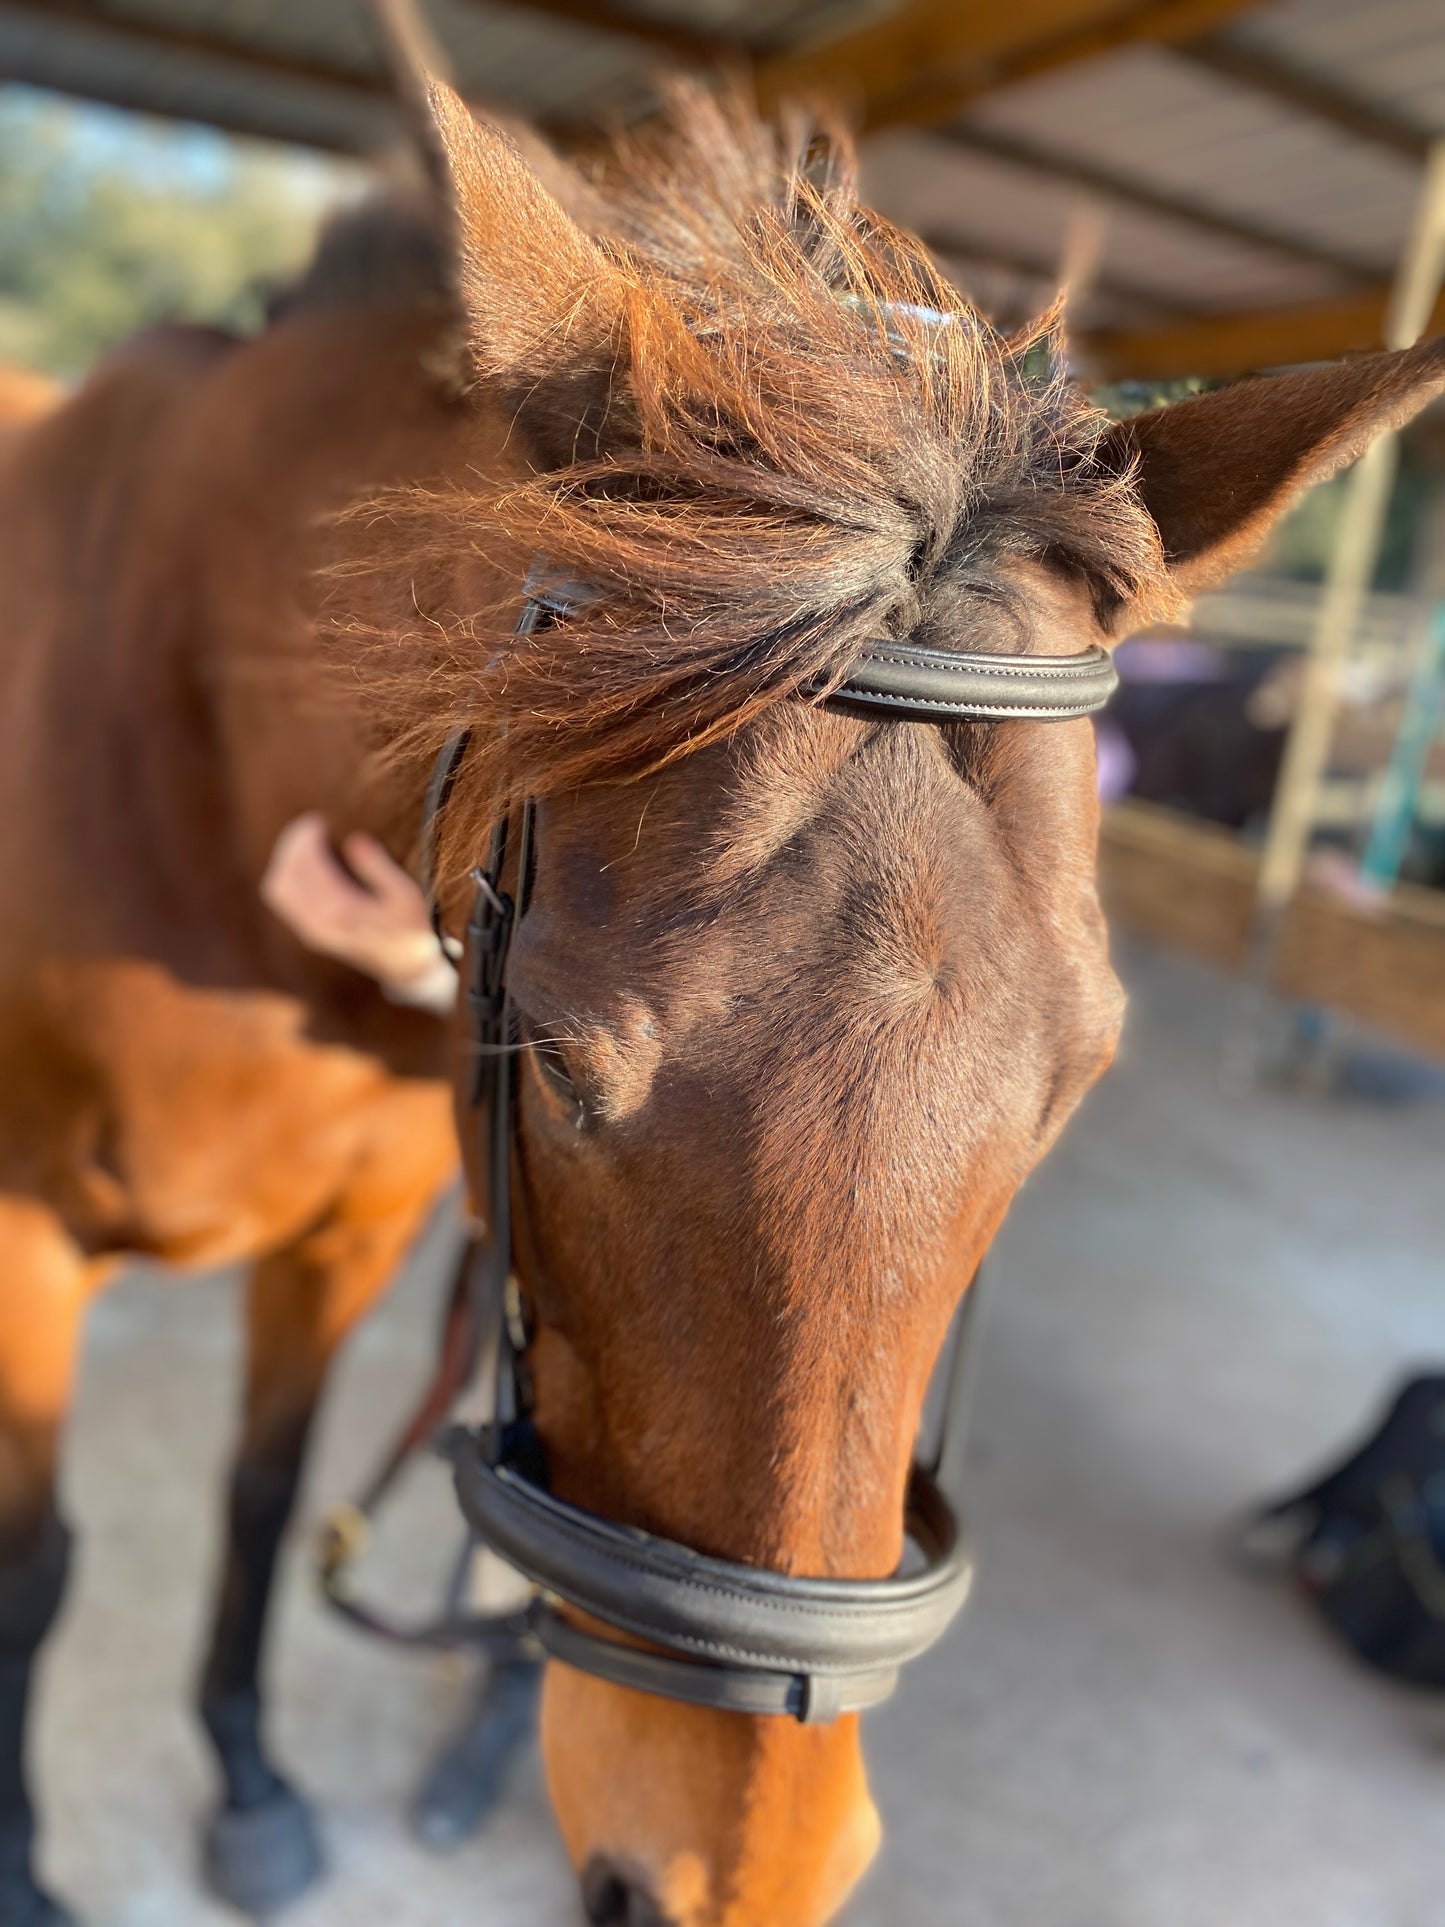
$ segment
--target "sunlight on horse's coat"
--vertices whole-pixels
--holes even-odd
[[[0,1913],[39,1908],[18,1759],[29,1671],[65,1579],[53,1479],[82,1304],[126,1248],[250,1255],[249,1368],[223,1586],[201,1697],[227,1785],[220,1836],[279,1826],[304,1850],[310,1823],[263,1744],[257,1679],[271,1570],[329,1359],[415,1236],[455,1160],[440,1027],[296,945],[261,909],[257,888],[277,832],[305,808],[412,847],[430,754],[458,721],[476,727],[476,753],[445,817],[442,907],[454,917],[498,806],[539,798],[537,888],[515,945],[513,994],[540,1047],[520,1054],[517,1265],[532,1317],[537,1415],[560,1496],[715,1554],[790,1573],[881,1577],[896,1563],[912,1435],[947,1320],[1016,1190],[1112,1052],[1120,1008],[1093,889],[1096,804],[1087,724],[891,723],[817,707],[867,639],[1075,654],[1235,565],[1294,496],[1445,387],[1440,346],[1247,384],[1111,427],[1069,384],[1055,316],[1010,342],[973,315],[916,243],[857,207],[848,145],[797,123],[783,140],[736,102],[695,90],[582,178],[549,168],[566,207],[452,95],[435,95],[456,220],[369,212],[327,239],[333,265],[370,221],[420,239],[385,287],[320,273],[255,342],[163,329],[111,356],[77,397],[0,441],[0,525],[8,626],[0,656],[0,1393],[0,1635],[15,1659],[0,1684]],[[878,1841],[854,1718],[816,1729],[648,1699],[555,1667],[543,1730],[557,1819],[601,1920],[638,1900],[684,1927],[816,1927],[839,1907]],[[537,551],[590,591],[574,612],[513,641],[518,598]]]

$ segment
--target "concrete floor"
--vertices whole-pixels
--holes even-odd
[[[969,1499],[983,1558],[975,1601],[949,1641],[910,1672],[896,1701],[870,1720],[870,1760],[889,1835],[884,1857],[847,1919],[858,1927],[1445,1927],[1445,1744],[1431,1710],[1352,1669],[1285,1592],[1238,1575],[1219,1557],[1218,1529],[1234,1507],[1293,1478],[1351,1434],[1401,1367],[1445,1352],[1440,1196],[1445,1166],[1445,1099],[1424,1081],[1394,1099],[1224,1098],[1215,1077],[1227,1006],[1220,982],[1180,963],[1126,953],[1134,1004],[1124,1057],[1017,1206],[994,1262]],[[210,1794],[208,1767],[185,1708],[215,1545],[217,1488],[234,1389],[232,1297],[225,1285],[131,1278],[94,1316],[66,1485],[83,1542],[78,1585],[44,1677],[38,1760],[52,1879],[94,1927],[223,1927],[194,1882],[194,1826]],[[287,1918],[294,1927],[564,1927],[579,1917],[532,1762],[486,1837],[445,1861],[410,1844],[401,1815],[416,1772],[444,1727],[459,1681],[448,1666],[381,1654],[329,1623],[313,1602],[298,1548],[287,1571],[274,1674],[279,1749],[324,1808],[334,1871],[330,1884]],[[310,1510],[345,1492],[428,1363],[435,1282],[421,1267],[355,1344],[327,1418]],[[380,1553],[385,1584],[421,1595],[455,1526],[442,1477],[420,1474]]]

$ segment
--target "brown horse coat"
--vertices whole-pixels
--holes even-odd
[[[256,886],[277,829],[303,806],[322,804],[338,827],[394,828],[395,814],[367,779],[355,714],[316,702],[313,572],[335,508],[375,482],[432,471],[458,416],[420,365],[439,327],[428,307],[300,308],[254,344],[189,329],[160,329],[112,355],[75,399],[0,447],[0,1334],[0,1539],[23,1624],[37,1595],[54,1604],[64,1570],[52,1514],[56,1451],[86,1299],[127,1251],[188,1265],[248,1260],[248,1373],[220,1611],[201,1694],[236,1810],[289,1798],[260,1751],[255,1693],[269,1578],[315,1400],[336,1344],[387,1283],[456,1166],[440,1024],[385,1002],[373,984],[305,953],[261,907]],[[29,1664],[0,1684],[1,1778],[13,1784]],[[29,1835],[24,1797],[0,1796],[0,1835]],[[13,1633],[0,1570],[0,1644]]]
[[[34,371],[13,366],[0,365],[0,433],[31,421],[48,412],[60,402],[63,392],[58,382]]]
[[[342,823],[394,828],[360,773],[365,749],[341,711],[308,703],[304,667],[315,647],[306,586],[320,519],[365,482],[431,465],[452,418],[419,367],[435,323],[395,314],[315,313],[295,316],[252,345],[187,330],[159,330],[113,355],[76,399],[30,430],[0,457],[0,514],[6,526],[0,775],[0,1083],[0,1164],[6,1188],[49,1210],[81,1253],[137,1250],[187,1263],[249,1257],[288,1242],[323,1215],[385,1138],[397,1158],[396,1193],[432,1197],[452,1163],[437,1086],[442,1040],[430,1019],[388,1005],[371,985],[304,952],[260,907],[256,885],[276,832],[300,807],[322,800]],[[342,404],[361,390],[363,411]]]

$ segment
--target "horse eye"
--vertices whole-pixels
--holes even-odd
[[[570,1071],[561,1044],[556,1040],[534,1035],[527,1039],[528,1053],[543,1082],[559,1097],[573,1108],[575,1125],[580,1129],[586,1121],[585,1104],[582,1092]]]
[[[532,1045],[532,1057],[550,1084],[564,1093],[573,1096],[577,1095],[575,1083],[568,1069],[559,1044],[552,1040],[538,1039]]]

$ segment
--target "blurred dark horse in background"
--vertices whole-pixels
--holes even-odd
[[[110,356],[78,395],[0,449],[0,1927],[62,1919],[34,1882],[21,1746],[32,1661],[61,1601],[69,1543],[56,1506],[56,1459],[86,1302],[130,1252],[184,1266],[249,1261],[247,1382],[220,1599],[200,1696],[226,1784],[212,1848],[289,1852],[306,1817],[263,1749],[257,1674],[271,1573],[327,1362],[414,1238],[456,1158],[441,1027],[301,949],[261,909],[256,888],[277,830],[304,807],[412,849],[430,749],[461,719],[477,724],[476,749],[446,817],[443,873],[454,918],[493,814],[525,794],[540,800],[538,887],[512,962],[525,1043],[516,1140],[517,1266],[532,1318],[536,1410],[559,1494],[713,1553],[788,1572],[878,1577],[899,1559],[903,1485],[925,1386],[950,1315],[1015,1190],[1111,1055],[1121,1012],[1093,890],[1096,809],[1087,725],[897,723],[825,711],[811,699],[876,635],[1024,653],[1075,653],[1229,568],[1290,499],[1445,383],[1438,349],[1243,386],[1111,430],[1067,381],[1052,325],[1006,342],[969,311],[915,243],[857,208],[846,143],[771,131],[700,93],[557,200],[506,143],[440,92],[436,115],[452,200],[443,246],[379,214],[337,233],[273,327],[247,344],[197,329],[158,330]],[[553,1665],[542,1712],[550,1793],[596,1920],[814,1927],[840,1905],[878,1841],[854,1717],[814,1728],[655,1701]],[[590,591],[565,622],[513,641],[520,586],[536,553]]]

